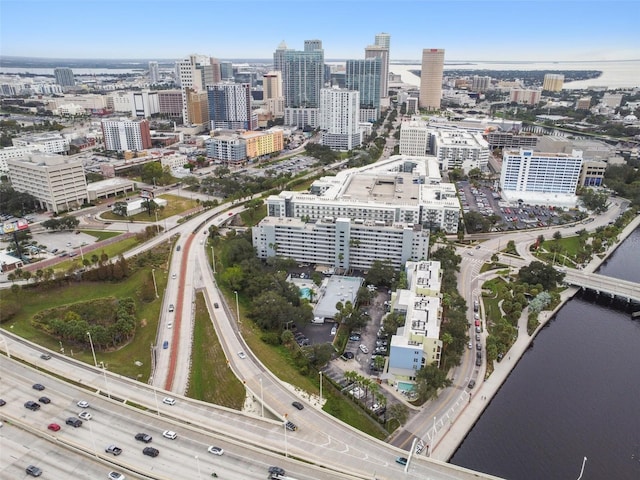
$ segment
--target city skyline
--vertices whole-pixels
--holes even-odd
[[[478,1],[378,0],[354,0],[305,3],[289,0],[266,1],[190,0],[179,2],[164,0],[144,0],[104,2],[65,0],[53,3],[36,0],[0,0],[0,53],[7,56],[91,59],[159,59],[182,58],[194,52],[225,59],[232,58],[270,59],[279,42],[285,41],[289,48],[301,49],[305,39],[321,39],[327,59],[364,59],[364,48],[374,43],[374,36],[382,31],[391,35],[390,60],[420,60],[422,48],[445,48],[448,61],[554,61],[631,60],[640,58],[640,34],[637,29],[640,13],[638,1],[566,0],[549,1],[511,0]],[[219,21],[237,14],[241,21]]]

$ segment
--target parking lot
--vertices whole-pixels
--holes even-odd
[[[579,212],[575,210],[556,208],[552,206],[543,206],[520,203],[513,205],[503,201],[496,189],[488,185],[476,187],[469,182],[461,181],[456,184],[462,207],[463,213],[476,212],[486,217],[495,216],[500,218],[491,231],[521,230],[561,225],[574,221]]]

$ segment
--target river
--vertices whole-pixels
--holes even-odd
[[[582,480],[634,480],[640,478],[640,320],[632,320],[624,305],[611,305],[606,301],[597,303],[595,298],[585,295],[570,300],[540,333],[452,458],[451,463],[513,480],[578,479],[584,456],[587,460]],[[640,283],[640,229],[636,229],[601,268],[599,273]]]

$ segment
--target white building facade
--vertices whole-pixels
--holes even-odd
[[[130,100],[132,117],[143,118],[148,118],[155,114],[159,113],[159,100],[157,91],[137,91],[135,92],[130,92],[131,99]]]
[[[360,95],[358,91],[333,88],[325,88],[320,90],[320,127],[322,131],[321,144],[336,150],[351,150],[355,147],[360,145],[362,136],[359,128],[360,118],[359,106],[360,102]]]
[[[147,120],[135,120],[122,119],[118,120],[103,120],[101,123],[103,132],[103,136],[106,150],[119,151],[123,151],[127,150],[134,151],[142,151],[151,147],[151,142],[149,124]]]

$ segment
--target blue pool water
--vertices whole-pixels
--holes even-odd
[[[300,297],[309,300],[311,299],[311,292],[310,288],[304,287],[302,288],[300,288]]]

